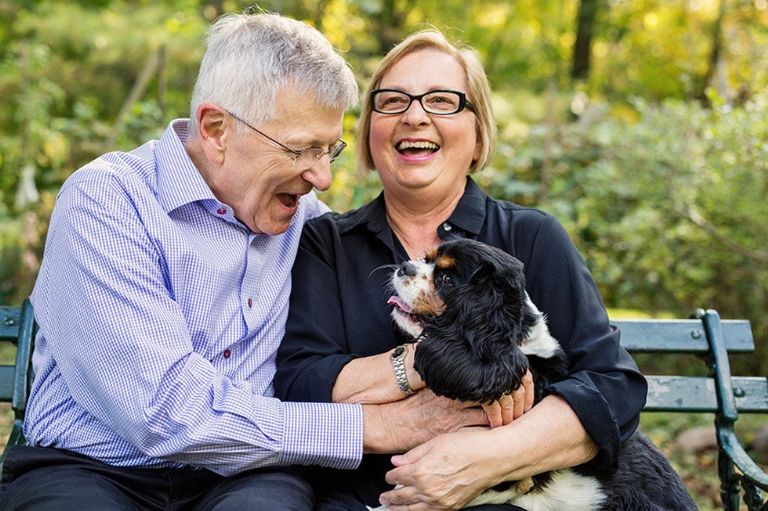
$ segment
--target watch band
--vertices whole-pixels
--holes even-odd
[[[399,388],[404,394],[409,395],[413,394],[414,391],[409,384],[405,367],[405,361],[408,351],[408,345],[404,344],[397,347],[391,352],[390,356],[394,370],[395,380]]]

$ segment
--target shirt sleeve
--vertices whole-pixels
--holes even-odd
[[[545,393],[558,395],[568,402],[599,449],[598,455],[592,463],[609,467],[615,463],[621,443],[636,430],[647,393],[647,384],[630,355],[619,345],[619,331],[610,326],[604,305],[589,270],[564,229],[553,217],[547,216],[535,233],[526,270],[529,293],[533,301],[545,314],[551,333],[561,344],[569,359],[569,377],[546,388]]]
[[[275,381],[275,394],[280,398],[295,401],[330,402],[335,381],[342,368],[353,358],[345,329],[344,313],[360,309],[360,304],[354,304],[346,309],[342,302],[339,278],[343,278],[336,267],[335,258],[343,253],[338,236],[328,216],[305,224],[291,278],[297,283],[292,290],[285,336],[278,351]]]
[[[287,403],[258,394],[248,381],[233,381],[217,370],[203,353],[195,351],[185,319],[166,282],[162,251],[149,236],[126,191],[116,179],[75,179],[61,190],[50,226],[43,267],[32,298],[45,342],[75,403],[148,457],[207,468],[224,476],[262,466],[296,464],[317,464],[337,468],[356,468],[362,457],[362,411],[360,406],[312,403]]]

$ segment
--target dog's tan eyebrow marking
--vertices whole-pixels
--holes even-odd
[[[432,248],[425,253],[425,260],[430,261],[430,260],[434,260],[437,256],[437,248]]]
[[[435,263],[435,267],[442,269],[452,268],[456,265],[456,261],[453,257],[443,254],[436,258]]]

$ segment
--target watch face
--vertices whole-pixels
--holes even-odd
[[[392,357],[395,358],[399,357],[400,356],[404,353],[405,349],[403,346],[398,346],[392,353]]]

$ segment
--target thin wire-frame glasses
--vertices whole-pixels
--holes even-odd
[[[475,111],[473,104],[467,100],[465,93],[453,90],[435,90],[419,95],[412,95],[398,89],[377,89],[370,92],[372,108],[375,112],[386,114],[398,114],[406,112],[410,107],[413,101],[418,101],[426,112],[437,115],[451,115],[459,112],[466,108],[471,111]]]
[[[330,145],[327,151],[315,146],[306,148],[302,150],[294,150],[290,148],[256,128],[242,118],[227,110],[225,110],[229,115],[254,131],[277,145],[292,156],[292,160],[294,167],[298,163],[300,166],[311,167],[325,155],[329,155],[329,161],[333,163],[348,144],[340,139]]]

